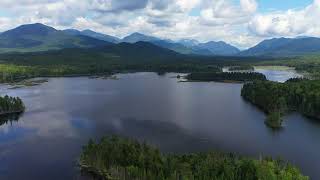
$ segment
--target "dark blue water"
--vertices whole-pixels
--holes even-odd
[[[264,125],[265,115],[254,107],[242,100],[240,93],[242,84],[208,83],[180,83],[170,74],[163,76],[159,76],[153,73],[135,73],[137,74],[119,75],[120,80],[110,80],[79,78],[53,78],[47,83],[37,86],[18,89],[7,89],[2,85],[0,95],[7,94],[14,96],[20,96],[26,104],[27,109],[23,116],[16,122],[8,123],[0,126],[0,180],[10,180],[47,179],[51,180],[78,179],[84,179],[79,172],[76,163],[83,145],[91,138],[99,138],[105,135],[115,134],[144,140],[159,147],[164,152],[193,152],[217,150],[237,153],[254,157],[265,155],[280,156],[300,167],[306,175],[310,175],[315,179],[320,179],[320,174],[318,170],[320,165],[320,124],[302,117],[297,114],[291,114],[286,118],[284,131],[278,132],[273,132]]]

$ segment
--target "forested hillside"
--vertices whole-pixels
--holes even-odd
[[[37,23],[35,24],[31,24],[23,25],[11,30],[9,30],[0,34],[0,53],[11,52],[35,52],[42,51],[55,50],[67,48],[88,48],[93,47],[110,45],[111,43],[93,38],[88,36],[78,35],[70,35],[62,31],[57,30],[53,28],[42,24]]]
[[[97,143],[91,140],[83,149],[80,159],[80,165],[83,171],[88,172],[99,178],[106,179],[156,179],[160,180],[179,179],[208,179],[231,180],[267,180],[271,179],[284,180],[306,180],[309,178],[302,175],[299,170],[287,163],[270,159],[257,160],[238,156],[234,154],[221,153],[215,152],[187,154],[180,155],[168,154],[163,154],[157,149],[144,143],[142,144],[136,141],[115,137],[106,137]]]
[[[239,55],[246,56],[265,56],[286,57],[291,57],[311,54],[320,53],[320,38],[310,37],[304,37],[302,38],[277,38],[265,40],[260,43],[259,44],[240,53]]]

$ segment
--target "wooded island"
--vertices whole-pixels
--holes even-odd
[[[21,99],[18,97],[11,97],[7,95],[3,97],[0,96],[0,115],[4,115],[16,113],[20,113],[24,112],[25,108],[25,106]]]

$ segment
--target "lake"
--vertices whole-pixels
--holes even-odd
[[[302,78],[303,76],[304,75],[300,74],[293,68],[285,66],[255,66],[254,68],[254,72],[256,72],[264,74],[268,80],[272,81],[281,82],[283,83],[284,82],[291,78]],[[229,67],[225,67],[222,69],[224,73],[225,72],[232,72],[230,71],[229,71]],[[232,71],[235,72],[252,72],[247,70],[243,70],[241,71]]]
[[[292,68],[284,66],[256,66],[255,68],[254,66],[255,72],[263,73],[267,78],[268,80],[273,81],[284,82],[291,78],[300,78],[304,76],[296,72],[295,68]]]
[[[174,74],[167,74],[161,77],[154,73],[118,74],[119,80],[90,79],[85,77],[71,78],[51,78],[48,83],[37,86],[14,89],[7,89],[5,85],[0,86],[2,95],[20,96],[26,104],[27,110],[19,120],[0,126],[0,180],[41,179],[58,180],[71,179],[89,179],[81,175],[76,165],[82,147],[91,138],[98,139],[104,135],[118,135],[135,138],[145,141],[158,147],[165,152],[203,152],[214,150],[228,152],[235,152],[243,155],[255,157],[264,156],[282,157],[301,168],[304,174],[308,175],[315,179],[320,179],[319,167],[320,163],[320,123],[309,120],[298,114],[291,114],[285,118],[285,128],[281,131],[275,132],[269,129],[264,125],[265,115],[255,107],[245,102],[240,96],[241,84],[233,84],[208,82],[187,82],[179,83]]]

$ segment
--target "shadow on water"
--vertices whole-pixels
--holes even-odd
[[[0,126],[5,125],[10,123],[11,125],[15,122],[18,122],[20,118],[23,114],[24,113],[13,113],[5,115],[0,115]]]

